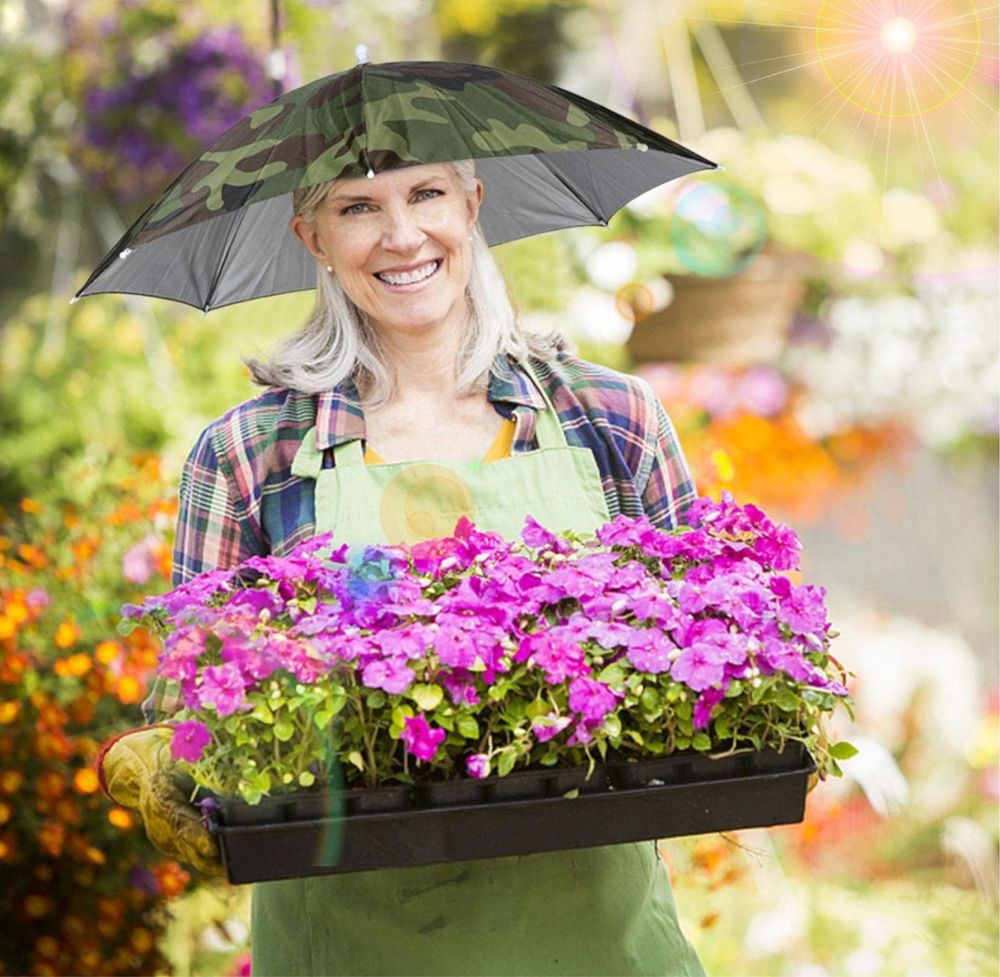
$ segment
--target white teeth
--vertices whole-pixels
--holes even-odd
[[[385,273],[376,273],[376,277],[392,285],[402,285],[409,284],[421,281],[427,278],[436,271],[439,263],[436,259],[421,267],[409,272],[395,274]]]

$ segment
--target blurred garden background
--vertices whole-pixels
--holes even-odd
[[[304,320],[312,296],[298,293],[202,314],[164,302],[112,295],[68,303],[89,272],[158,191],[213,137],[279,92],[353,64],[355,44],[367,43],[372,60],[438,59],[481,61],[550,81],[623,111],[724,165],[725,170],[681,179],[632,203],[604,227],[561,231],[497,248],[516,305],[529,328],[558,325],[588,358],[647,377],[672,415],[703,495],[727,490],[787,521],[803,536],[806,580],[828,587],[838,657],[852,672],[857,717],[836,731],[860,748],[843,777],[812,792],[802,825],[663,842],[683,923],[711,975],[974,975],[998,973],[998,78],[996,5],[950,0],[806,0],[262,0],[5,0],[0,14],[0,974],[236,974],[249,972],[248,890],[200,878],[152,850],[132,814],[103,800],[91,764],[101,740],[135,724],[158,649],[144,633],[116,634],[120,604],[168,587],[178,467],[208,421],[254,392],[239,356],[258,353]]]

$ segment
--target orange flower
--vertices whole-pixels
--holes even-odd
[[[132,949],[137,953],[143,955],[147,954],[152,948],[154,940],[150,931],[143,927],[138,927],[130,934],[128,942]]]
[[[20,500],[20,508],[22,512],[33,515],[41,513],[43,509],[43,504],[35,500],[27,497]]]
[[[9,618],[15,625],[20,624],[27,620],[29,616],[29,610],[25,598],[24,591],[17,591],[10,595],[11,599],[7,602],[4,610],[5,616]]]
[[[88,925],[84,918],[76,914],[70,913],[65,916],[62,926],[63,931],[69,939],[75,940],[84,935],[88,930]]]
[[[104,665],[109,665],[116,660],[121,651],[120,647],[115,641],[105,640],[99,643],[96,648],[94,654],[97,661]]]
[[[0,771],[0,792],[9,795],[14,795],[20,790],[24,777],[20,771],[12,769]]]
[[[47,935],[42,935],[35,942],[35,946],[36,950],[41,957],[53,958],[57,956],[59,952],[59,943],[54,937]]]
[[[7,725],[13,723],[17,718],[20,712],[21,704],[18,700],[10,701],[0,702],[0,725]]]
[[[190,881],[190,873],[185,870],[175,861],[164,861],[153,866],[153,872],[156,878],[161,893],[167,898],[172,898],[182,893]]]
[[[37,840],[40,848],[47,853],[56,858],[61,856],[66,837],[66,826],[57,822],[43,822],[37,833]]]
[[[129,675],[123,675],[117,680],[115,688],[115,693],[120,701],[124,704],[134,704],[139,702],[143,699],[144,693],[143,687],[139,681],[133,676]]]
[[[6,824],[13,817],[14,810],[12,806],[9,802],[0,800],[0,825]]]
[[[0,640],[11,638],[16,634],[16,624],[6,615],[0,613]]]
[[[66,649],[75,644],[80,635],[80,630],[77,624],[73,621],[69,619],[62,622],[57,629],[54,638],[55,645],[62,649]]]
[[[108,819],[111,824],[121,829],[126,830],[133,826],[133,817],[129,811],[120,807],[112,807],[108,814]]]
[[[20,559],[37,571],[46,567],[48,562],[45,556],[38,547],[28,544],[20,544],[17,549],[17,554]]]
[[[16,845],[15,836],[10,832],[6,832],[0,835],[0,862],[6,861],[10,862],[14,861],[16,854]]]
[[[80,677],[84,675],[89,671],[93,664],[89,655],[83,652],[79,652],[64,659],[59,659],[54,662],[53,669],[57,675],[63,677],[67,676]]]
[[[99,779],[95,770],[91,767],[82,767],[75,772],[73,780],[74,787],[80,794],[91,794],[96,792],[100,787]]]
[[[36,781],[36,789],[38,794],[43,797],[52,800],[56,799],[65,791],[66,779],[60,772],[53,770],[45,770],[40,773]]]
[[[24,900],[22,904],[22,908],[25,914],[32,919],[41,919],[55,908],[52,900],[46,896],[38,893],[30,893]]]

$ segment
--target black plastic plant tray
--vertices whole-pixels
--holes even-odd
[[[585,770],[552,769],[516,772],[504,778],[344,792],[343,818],[323,816],[324,796],[316,791],[284,798],[267,798],[263,804],[252,807],[236,800],[211,816],[211,828],[217,833],[229,881],[236,884],[573,849],[726,830],[794,823],[803,820],[808,776],[817,769],[811,756],[797,743],[782,751],[747,752],[719,759],[690,754],[596,768],[589,781],[583,781]],[[331,837],[340,837],[339,853],[332,853]]]

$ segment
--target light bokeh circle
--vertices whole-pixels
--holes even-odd
[[[459,518],[465,516],[475,522],[475,508],[472,494],[467,484],[455,471],[443,465],[432,463],[415,463],[400,471],[386,486],[379,507],[379,519],[387,541],[391,544],[420,542],[432,538],[451,535]]]
[[[749,192],[733,184],[719,181],[699,184],[684,192],[677,200],[671,224],[671,238],[675,252],[685,268],[698,275],[717,277],[731,276],[743,270],[761,250],[767,238],[767,221],[763,207]]]

